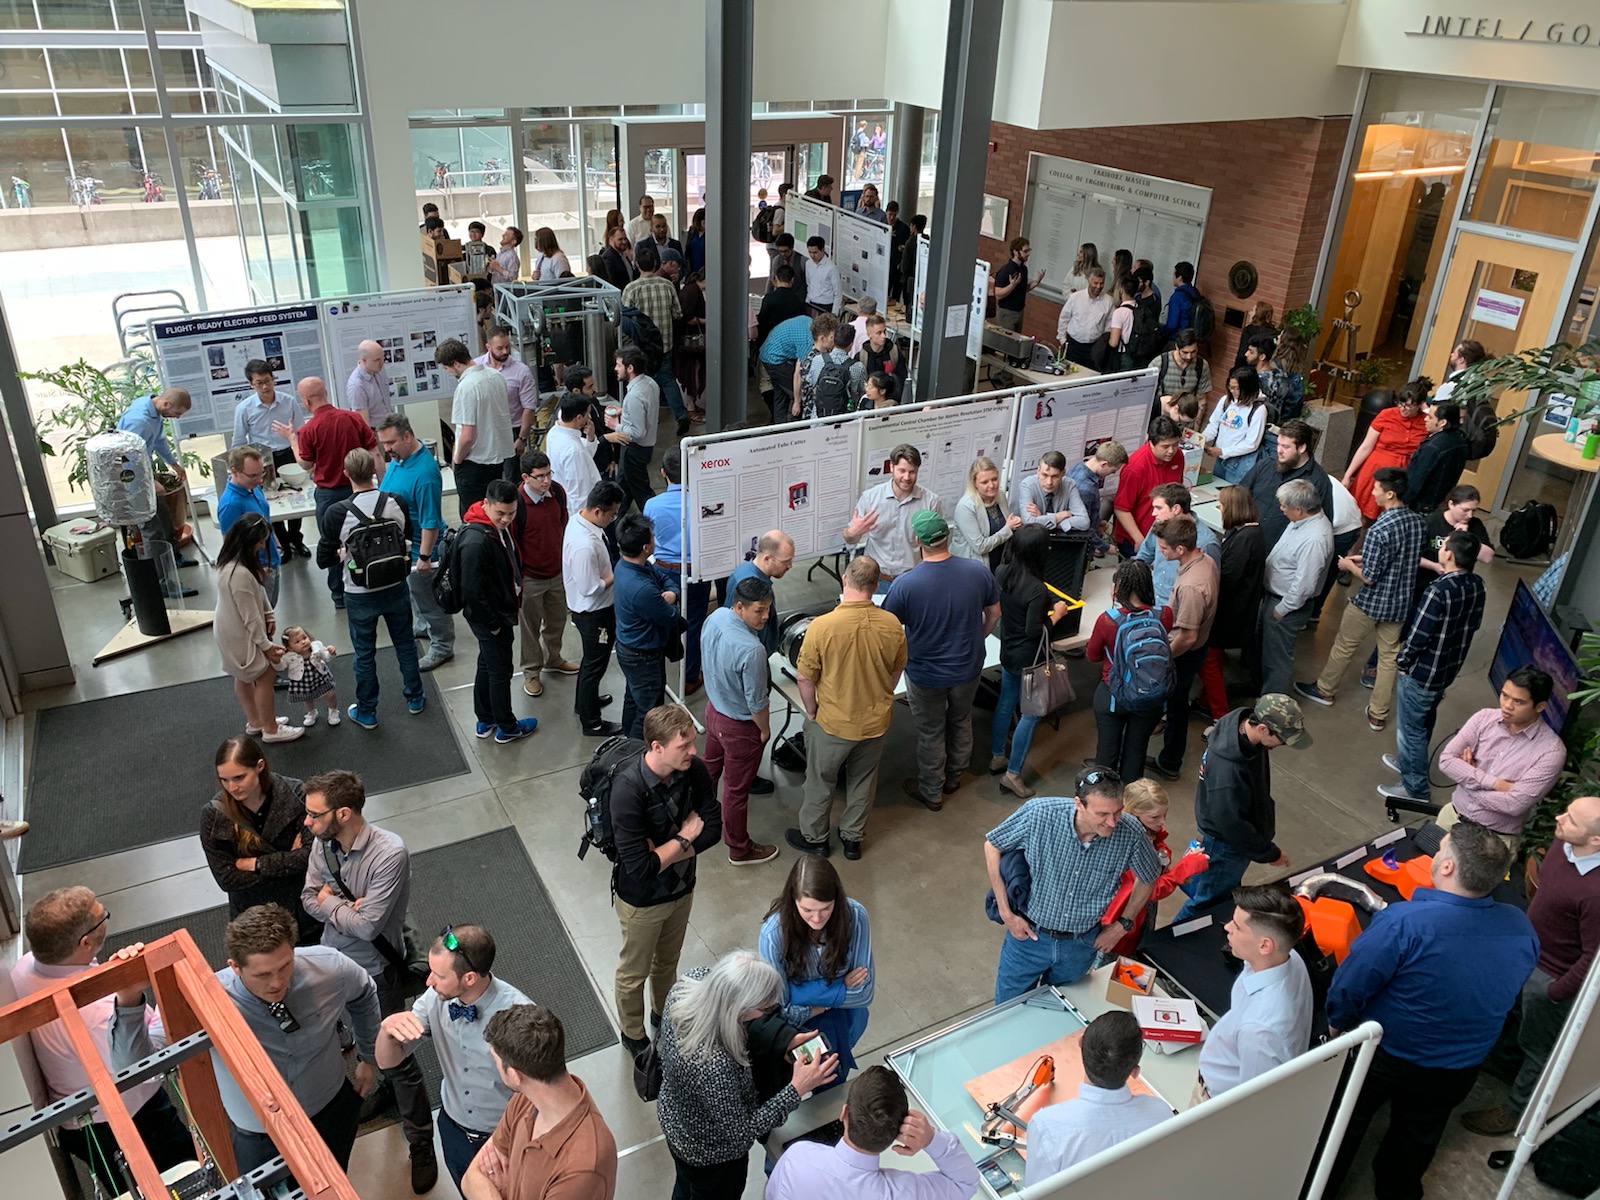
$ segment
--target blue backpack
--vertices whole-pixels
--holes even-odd
[[[1117,631],[1113,646],[1108,681],[1112,711],[1148,712],[1163,705],[1175,682],[1175,673],[1167,632],[1155,610],[1143,609],[1123,614],[1111,613]]]

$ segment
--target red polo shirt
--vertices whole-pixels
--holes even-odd
[[[1163,464],[1155,458],[1149,442],[1132,452],[1127,463],[1121,470],[1114,505],[1115,509],[1130,512],[1142,536],[1148,533],[1153,523],[1151,492],[1157,486],[1168,483],[1182,483],[1184,467],[1181,445],[1168,464]]]
[[[364,414],[338,409],[330,404],[319,408],[298,431],[299,456],[312,462],[310,473],[316,487],[330,489],[349,486],[343,465],[347,453],[356,448],[365,448],[377,454],[377,440]]]

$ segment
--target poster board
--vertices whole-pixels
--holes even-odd
[[[843,546],[842,530],[852,517],[859,490],[854,486],[862,435],[860,419],[846,416],[808,425],[795,424],[709,442],[687,442],[684,447],[685,521],[693,550],[691,579],[698,581],[724,577],[743,560],[757,537],[771,529],[781,528],[794,539],[797,559],[816,557]]]
[[[190,411],[174,425],[179,438],[232,432],[237,404],[253,394],[243,368],[252,359],[265,359],[271,366],[280,391],[293,392],[297,381],[309,376],[327,377],[317,302],[153,320],[149,323],[155,356],[164,386],[186,388],[193,402]]]
[[[469,284],[434,289],[319,300],[325,323],[332,364],[328,387],[336,407],[347,408],[346,383],[357,362],[357,348],[362,341],[372,339],[384,346],[385,364],[396,406],[423,400],[445,399],[453,394],[456,378],[433,362],[437,345],[454,337],[474,350],[477,345],[473,287]]]
[[[1019,400],[1008,492],[1014,511],[1021,511],[1020,490],[1022,482],[1036,471],[1040,456],[1051,449],[1062,451],[1069,465],[1086,457],[1097,443],[1110,439],[1118,441],[1130,452],[1146,441],[1150,410],[1155,394],[1156,372],[1146,370],[1135,375],[1097,377],[1057,388],[1024,393]]]
[[[796,252],[804,256],[807,239],[813,236],[822,236],[831,253],[835,246],[834,222],[840,211],[831,206],[802,196],[792,191],[785,200],[785,230],[794,236]]]
[[[984,259],[975,262],[972,298],[963,328],[967,339],[967,357],[976,361],[981,353],[990,273],[990,266]],[[919,340],[923,338],[924,306],[930,250],[929,238],[920,234],[917,241],[916,270],[910,318],[913,333]],[[954,334],[946,331],[953,326],[942,325],[934,334],[942,336],[956,336],[961,330]],[[953,307],[944,317],[947,322],[955,321],[955,311]]]
[[[828,245],[840,274],[842,290],[846,296],[855,299],[870,297],[876,301],[881,313],[887,310],[891,231],[890,226],[844,212],[834,214],[834,238]]]
[[[895,446],[904,442],[916,446],[922,457],[918,483],[939,496],[941,510],[948,520],[965,490],[968,469],[975,458],[985,455],[1003,466],[1010,449],[1017,400],[1013,393],[991,393],[924,405],[910,405],[875,411],[860,418],[863,457],[852,506],[861,492],[888,479],[888,456]]]
[[[1101,264],[1108,267],[1116,249],[1129,248],[1135,258],[1147,258],[1153,263],[1155,284],[1165,293],[1169,290],[1174,265],[1181,260],[1197,264],[1212,195],[1209,188],[1069,159],[1030,153],[1021,232],[1032,244],[1030,267],[1046,271],[1037,294],[1060,302],[1072,284],[1066,279],[1082,242],[1095,243]]]

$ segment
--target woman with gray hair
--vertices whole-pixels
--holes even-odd
[[[713,966],[696,968],[670,990],[655,1047],[663,1070],[657,1111],[677,1173],[672,1200],[739,1200],[745,1191],[750,1149],[798,1108],[803,1095],[833,1080],[838,1060],[834,1053],[794,1062],[791,1082],[765,1101],[757,1091],[753,1072],[748,1025],[779,1005],[783,984],[776,969],[750,949],[728,953]],[[808,1030],[792,1039],[791,1052],[812,1035]]]

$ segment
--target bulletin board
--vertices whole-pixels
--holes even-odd
[[[259,359],[268,362],[280,390],[292,393],[299,378],[326,375],[322,334],[317,304],[309,303],[151,320],[150,328],[156,361],[164,387],[181,387],[190,393],[192,409],[174,424],[179,438],[232,432],[237,404],[253,395],[244,368],[249,361]]]
[[[326,380],[336,407],[347,408],[346,383],[357,362],[357,347],[364,340],[375,340],[384,348],[385,366],[396,405],[447,398],[453,394],[456,378],[433,361],[439,343],[452,339],[461,341],[471,350],[476,350],[476,319],[472,284],[395,293],[363,295],[319,301],[326,327],[332,377]]]
[[[1045,276],[1035,293],[1060,302],[1075,284],[1067,279],[1082,242],[1096,245],[1101,265],[1109,269],[1115,249],[1130,249],[1135,259],[1145,258],[1153,262],[1155,286],[1167,293],[1175,264],[1183,260],[1198,264],[1212,194],[1210,188],[1048,155],[1030,154],[1021,232],[1031,243],[1030,271],[1045,270]]]

